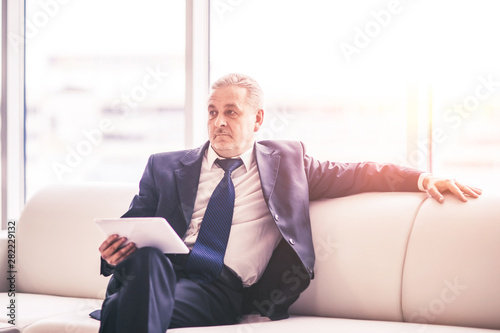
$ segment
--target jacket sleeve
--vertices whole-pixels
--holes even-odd
[[[101,275],[106,276],[113,274],[114,266],[108,264],[101,256],[100,261],[101,259],[100,270]]]
[[[135,195],[127,212],[121,217],[142,217],[155,216],[158,203],[158,193],[155,184],[153,171],[153,166],[154,154],[149,159],[139,185],[139,194]],[[101,275],[106,276],[113,274],[114,266],[108,264],[101,256],[100,271]]]
[[[310,200],[316,200],[322,198],[329,198],[340,197],[365,192],[403,192],[418,191],[418,178],[422,172],[415,169],[405,167],[394,164],[383,164],[372,162],[353,163],[321,162],[307,155],[303,143],[302,146],[304,166],[308,179]]]

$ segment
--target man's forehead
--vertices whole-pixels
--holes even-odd
[[[239,108],[241,107],[237,104],[239,103],[226,103],[222,105],[224,106],[222,107],[227,108]],[[213,103],[209,101],[208,106],[210,108],[215,108],[219,106],[218,103]]]
[[[213,90],[210,95],[207,103],[209,107],[220,107],[221,105],[225,107],[240,107],[246,100],[246,96],[247,92],[245,88],[234,86],[230,86],[228,87],[224,87]]]

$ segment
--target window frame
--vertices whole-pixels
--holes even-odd
[[[24,61],[25,1],[2,0],[2,98],[1,121],[1,152],[2,162],[1,166],[2,184],[1,203],[2,229],[6,229],[7,220],[17,219],[25,203],[25,167],[24,140],[25,136],[24,125],[25,114]]]

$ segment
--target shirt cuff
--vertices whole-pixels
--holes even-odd
[[[423,186],[423,181],[426,176],[430,176],[432,174],[430,173],[421,173],[418,179],[418,189],[421,191],[425,192],[426,190]]]

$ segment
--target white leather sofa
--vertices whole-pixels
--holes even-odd
[[[423,193],[368,193],[312,203],[311,210],[316,256],[315,279],[290,310],[291,318],[271,323],[256,316],[247,316],[241,324],[206,328],[188,328],[172,330],[182,332],[236,332],[240,333],[263,332],[382,332],[386,333],[423,332],[492,332],[500,329],[500,196],[486,193],[482,197],[464,204],[449,195],[442,206]],[[99,275],[99,253],[97,249],[104,237],[93,223],[93,217],[118,217],[126,210],[136,190],[136,185],[88,184],[84,185],[60,185],[46,188],[29,200],[16,226],[16,297],[16,329],[8,324],[9,280],[0,279],[1,295],[0,332],[47,333],[96,333],[100,324],[88,315],[92,310],[100,308],[108,279]],[[7,272],[7,240],[4,232],[0,250],[2,272]]]

